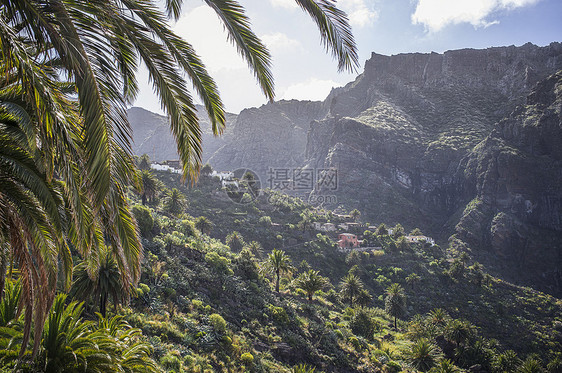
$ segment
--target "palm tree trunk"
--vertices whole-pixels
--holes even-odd
[[[106,314],[106,308],[107,298],[107,294],[104,292],[103,291],[100,295],[100,311],[101,315],[105,318]]]
[[[278,294],[279,290],[280,275],[280,271],[278,269],[276,272],[276,291]]]
[[[396,330],[397,328],[397,319],[395,315],[394,320],[394,326]]]

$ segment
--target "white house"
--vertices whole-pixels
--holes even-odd
[[[336,231],[336,227],[335,224],[331,223],[313,222],[313,228],[316,230],[327,232],[334,231]]]
[[[222,180],[222,187],[225,187],[232,186],[237,189],[239,186],[238,181],[234,180]]]
[[[224,180],[231,180],[234,178],[234,174],[232,172],[226,171],[217,172],[214,169],[210,175],[212,177],[218,177],[221,181]]]
[[[336,227],[335,224],[331,223],[325,223],[324,225],[323,223],[322,229],[326,232],[332,231],[336,231]]]
[[[435,245],[435,242],[433,238],[421,235],[419,236],[413,236],[409,235],[405,238],[411,243],[417,243],[421,241],[424,241],[430,243],[432,247],[433,246]]]
[[[155,163],[151,163],[150,168],[155,170],[162,171],[166,171],[174,173],[178,173],[178,174],[182,173],[181,169],[177,169],[168,165],[166,165]]]

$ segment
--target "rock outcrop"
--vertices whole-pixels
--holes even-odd
[[[231,170],[239,168],[249,168],[256,172],[265,180],[269,168],[291,168],[303,166],[307,140],[307,133],[311,121],[322,118],[327,114],[327,108],[320,102],[290,100],[265,104],[259,108],[244,109],[238,116],[232,127],[232,136],[208,161],[216,168],[222,170]]]

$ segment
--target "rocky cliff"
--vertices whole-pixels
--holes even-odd
[[[326,119],[312,123],[308,136],[307,164],[316,167],[336,167],[340,172],[341,187],[339,193],[343,200],[357,207],[372,204],[373,208],[368,217],[389,222],[406,221],[436,230],[442,227],[472,193],[455,181],[454,176],[464,156],[492,130],[494,124],[523,102],[533,86],[540,80],[562,68],[562,46],[558,42],[546,47],[539,47],[529,44],[519,47],[504,47],[481,50],[464,50],[450,51],[443,54],[403,54],[395,56],[374,55],[366,64],[364,73],[345,87],[333,91],[325,102],[331,108]],[[422,219],[412,218],[411,209]],[[379,208],[381,203],[391,208]]]
[[[511,115],[497,124],[489,136],[474,148],[464,161],[464,178],[469,188],[475,190],[475,198],[465,209],[462,217],[456,228],[458,238],[467,243],[475,255],[512,281],[538,285],[545,290],[558,294],[562,293],[562,98],[562,70],[538,84],[528,97],[526,103],[517,108]]]
[[[328,111],[326,106],[320,102],[290,100],[266,104],[258,108],[244,109],[238,116],[232,128],[232,136],[208,161],[216,168],[222,170],[231,170],[239,168],[249,168],[258,173],[265,180],[269,168],[288,168],[301,167],[304,163],[304,158],[307,142],[307,134],[311,121],[325,117]]]

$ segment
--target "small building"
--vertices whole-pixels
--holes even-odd
[[[217,172],[214,169],[210,175],[212,177],[218,177],[221,181],[226,180],[231,180],[234,178],[234,174],[232,172],[226,171]]]
[[[347,233],[342,233],[338,235],[338,247],[341,249],[346,249],[348,250],[359,247],[359,242],[356,235],[355,234]]]
[[[335,224],[331,223],[326,223],[322,225],[322,230],[326,232],[329,232],[336,231],[336,227]]]
[[[182,169],[182,162],[179,160],[167,160],[162,163],[166,165],[167,165],[172,168],[180,170]]]
[[[239,187],[238,181],[234,180],[222,180],[222,187],[227,188],[234,189],[238,189]]]
[[[154,170],[161,171],[167,171],[173,173],[181,173],[182,171],[181,169],[177,169],[166,164],[152,163],[151,162],[150,168]]]
[[[406,238],[408,242],[413,243],[426,242],[431,244],[431,246],[435,246],[435,242],[433,238],[421,235],[417,236],[415,236],[407,235]]]
[[[335,224],[331,223],[313,222],[313,228],[316,230],[325,232],[329,232],[336,231],[336,227]]]
[[[359,232],[361,228],[361,224],[353,222],[349,222],[345,224],[347,225],[347,230],[352,231],[356,233],[360,233]]]

